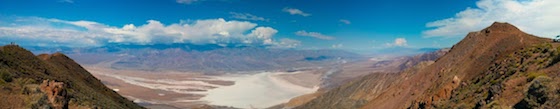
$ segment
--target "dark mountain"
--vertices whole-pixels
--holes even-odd
[[[141,108],[140,106],[125,98],[103,85],[101,81],[97,79],[71,59],[62,53],[49,54],[43,54],[36,56],[32,53],[16,45],[7,45],[0,48],[0,100],[0,106],[3,108],[88,108],[126,109]]]
[[[452,47],[449,52],[432,63],[420,64],[416,67],[411,68],[401,72],[396,76],[387,77],[378,74],[365,77],[361,80],[347,84],[327,95],[329,99],[316,99],[297,108],[319,108],[323,109],[342,108],[384,109],[407,108],[523,108],[560,108],[560,92],[560,81],[558,73],[560,69],[560,48],[558,43],[552,43],[551,39],[540,38],[523,32],[514,26],[507,23],[494,23],[489,27],[477,32],[471,32],[461,41]],[[335,100],[346,99],[356,102],[347,102],[333,103]],[[386,81],[378,81],[376,77],[391,78]]]

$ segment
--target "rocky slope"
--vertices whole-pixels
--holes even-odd
[[[401,73],[385,72],[377,72],[364,76],[358,77],[338,87],[328,90],[328,92],[319,92],[315,93],[317,97],[311,100],[307,100],[308,103],[298,107],[302,109],[315,109],[324,108],[339,109],[358,108],[364,105],[369,101],[376,97],[388,87],[393,83],[397,81],[401,81],[401,78],[406,78],[410,76],[417,70],[429,65],[434,61],[447,53],[450,49],[443,49],[432,52],[425,53],[414,56],[406,57],[402,57],[398,59],[403,61],[397,65],[393,65],[398,69],[404,69],[396,71],[402,71]],[[286,103],[286,107],[290,107],[294,106],[293,101],[302,99],[295,98],[287,104]]]
[[[297,108],[318,108],[326,105],[323,109],[334,108],[392,109],[397,108],[559,108],[560,84],[559,74],[560,68],[560,50],[557,43],[552,43],[551,39],[540,38],[523,32],[514,26],[507,23],[495,23],[479,32],[471,32],[461,41],[451,48],[449,52],[430,65],[412,68],[398,74],[399,76],[388,79],[383,82],[391,82],[380,89],[376,87],[364,87],[370,96],[356,97],[365,100],[350,104],[333,101],[339,99],[333,99],[325,101],[314,101]],[[340,88],[339,94],[331,98],[355,97],[357,95],[365,95],[361,92],[352,92],[354,88]],[[349,84],[382,84],[379,82],[370,82],[364,81]],[[378,79],[371,76],[363,79]]]
[[[75,62],[63,54],[57,53],[51,55],[45,54],[37,56],[26,50],[16,45],[7,45],[0,47],[0,100],[0,105],[3,108],[54,108],[58,109],[69,108],[95,108],[118,109],[126,109],[143,108],[128,100],[105,86],[97,79]]]
[[[470,33],[465,39],[455,46],[458,51],[464,51],[442,58],[442,60],[450,62],[455,60],[464,63],[454,63],[445,68],[440,67],[440,71],[436,72],[431,69],[435,77],[433,83],[419,96],[413,100],[408,107],[415,108],[449,108],[453,107],[470,108],[560,108],[558,104],[560,92],[558,74],[560,64],[557,64],[560,58],[560,51],[558,44],[552,43],[550,39],[539,38],[521,31],[512,25],[505,23],[494,23],[493,25],[479,32]]]

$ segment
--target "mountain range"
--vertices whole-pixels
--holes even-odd
[[[319,67],[337,64],[344,61],[351,61],[363,58],[361,55],[341,50],[302,50],[279,48],[272,48],[260,46],[215,45],[217,44],[198,45],[192,44],[161,44],[157,45],[109,45],[100,47],[80,48],[52,48],[30,47],[36,52],[54,52],[58,50],[65,53],[81,64],[106,64],[115,69],[156,71],[165,70],[191,72],[215,73],[234,72],[247,72],[269,70],[293,70]]]

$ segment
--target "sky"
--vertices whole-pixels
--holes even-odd
[[[371,50],[395,47],[420,48],[439,48],[450,47],[462,39],[468,32],[477,31],[486,27],[496,21],[512,23],[524,31],[542,37],[552,37],[560,34],[560,0],[0,0],[0,43],[16,42],[21,45],[38,46],[60,46],[79,47],[102,46],[106,44],[143,44],[141,45],[180,43],[209,44],[232,44],[263,45],[282,48]]]

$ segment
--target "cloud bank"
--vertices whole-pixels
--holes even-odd
[[[295,48],[301,45],[302,42],[301,41],[287,38],[282,38],[284,39],[279,39],[281,40],[277,42],[273,45],[277,45],[275,46],[273,47],[280,48]]]
[[[180,23],[164,24],[156,20],[149,20],[144,24],[141,25],[127,24],[120,27],[111,26],[93,21],[79,20],[81,21],[72,21],[56,19],[51,19],[36,17],[4,17],[0,19],[0,40],[9,41],[26,41],[35,45],[53,45],[76,46],[98,46],[109,43],[136,44],[159,44],[182,43],[209,44],[235,43],[246,44],[255,44],[274,45],[281,42],[273,42],[273,36],[279,31],[271,27],[258,27],[257,24],[245,21],[227,21],[221,18],[215,19],[209,19],[189,21],[181,21]]]
[[[304,30],[300,30],[300,31],[295,32],[296,35],[301,36],[311,37],[324,40],[331,40],[335,39],[334,37],[321,34],[322,33],[314,32],[308,32]]]
[[[463,36],[472,31],[477,31],[486,27],[496,21],[504,22],[508,22],[515,25],[523,31],[543,37],[552,37],[560,34],[560,0],[481,0],[476,3],[476,7],[472,8],[468,8],[458,13],[453,17],[427,23],[426,26],[432,29],[423,32],[424,37],[454,37]]]

